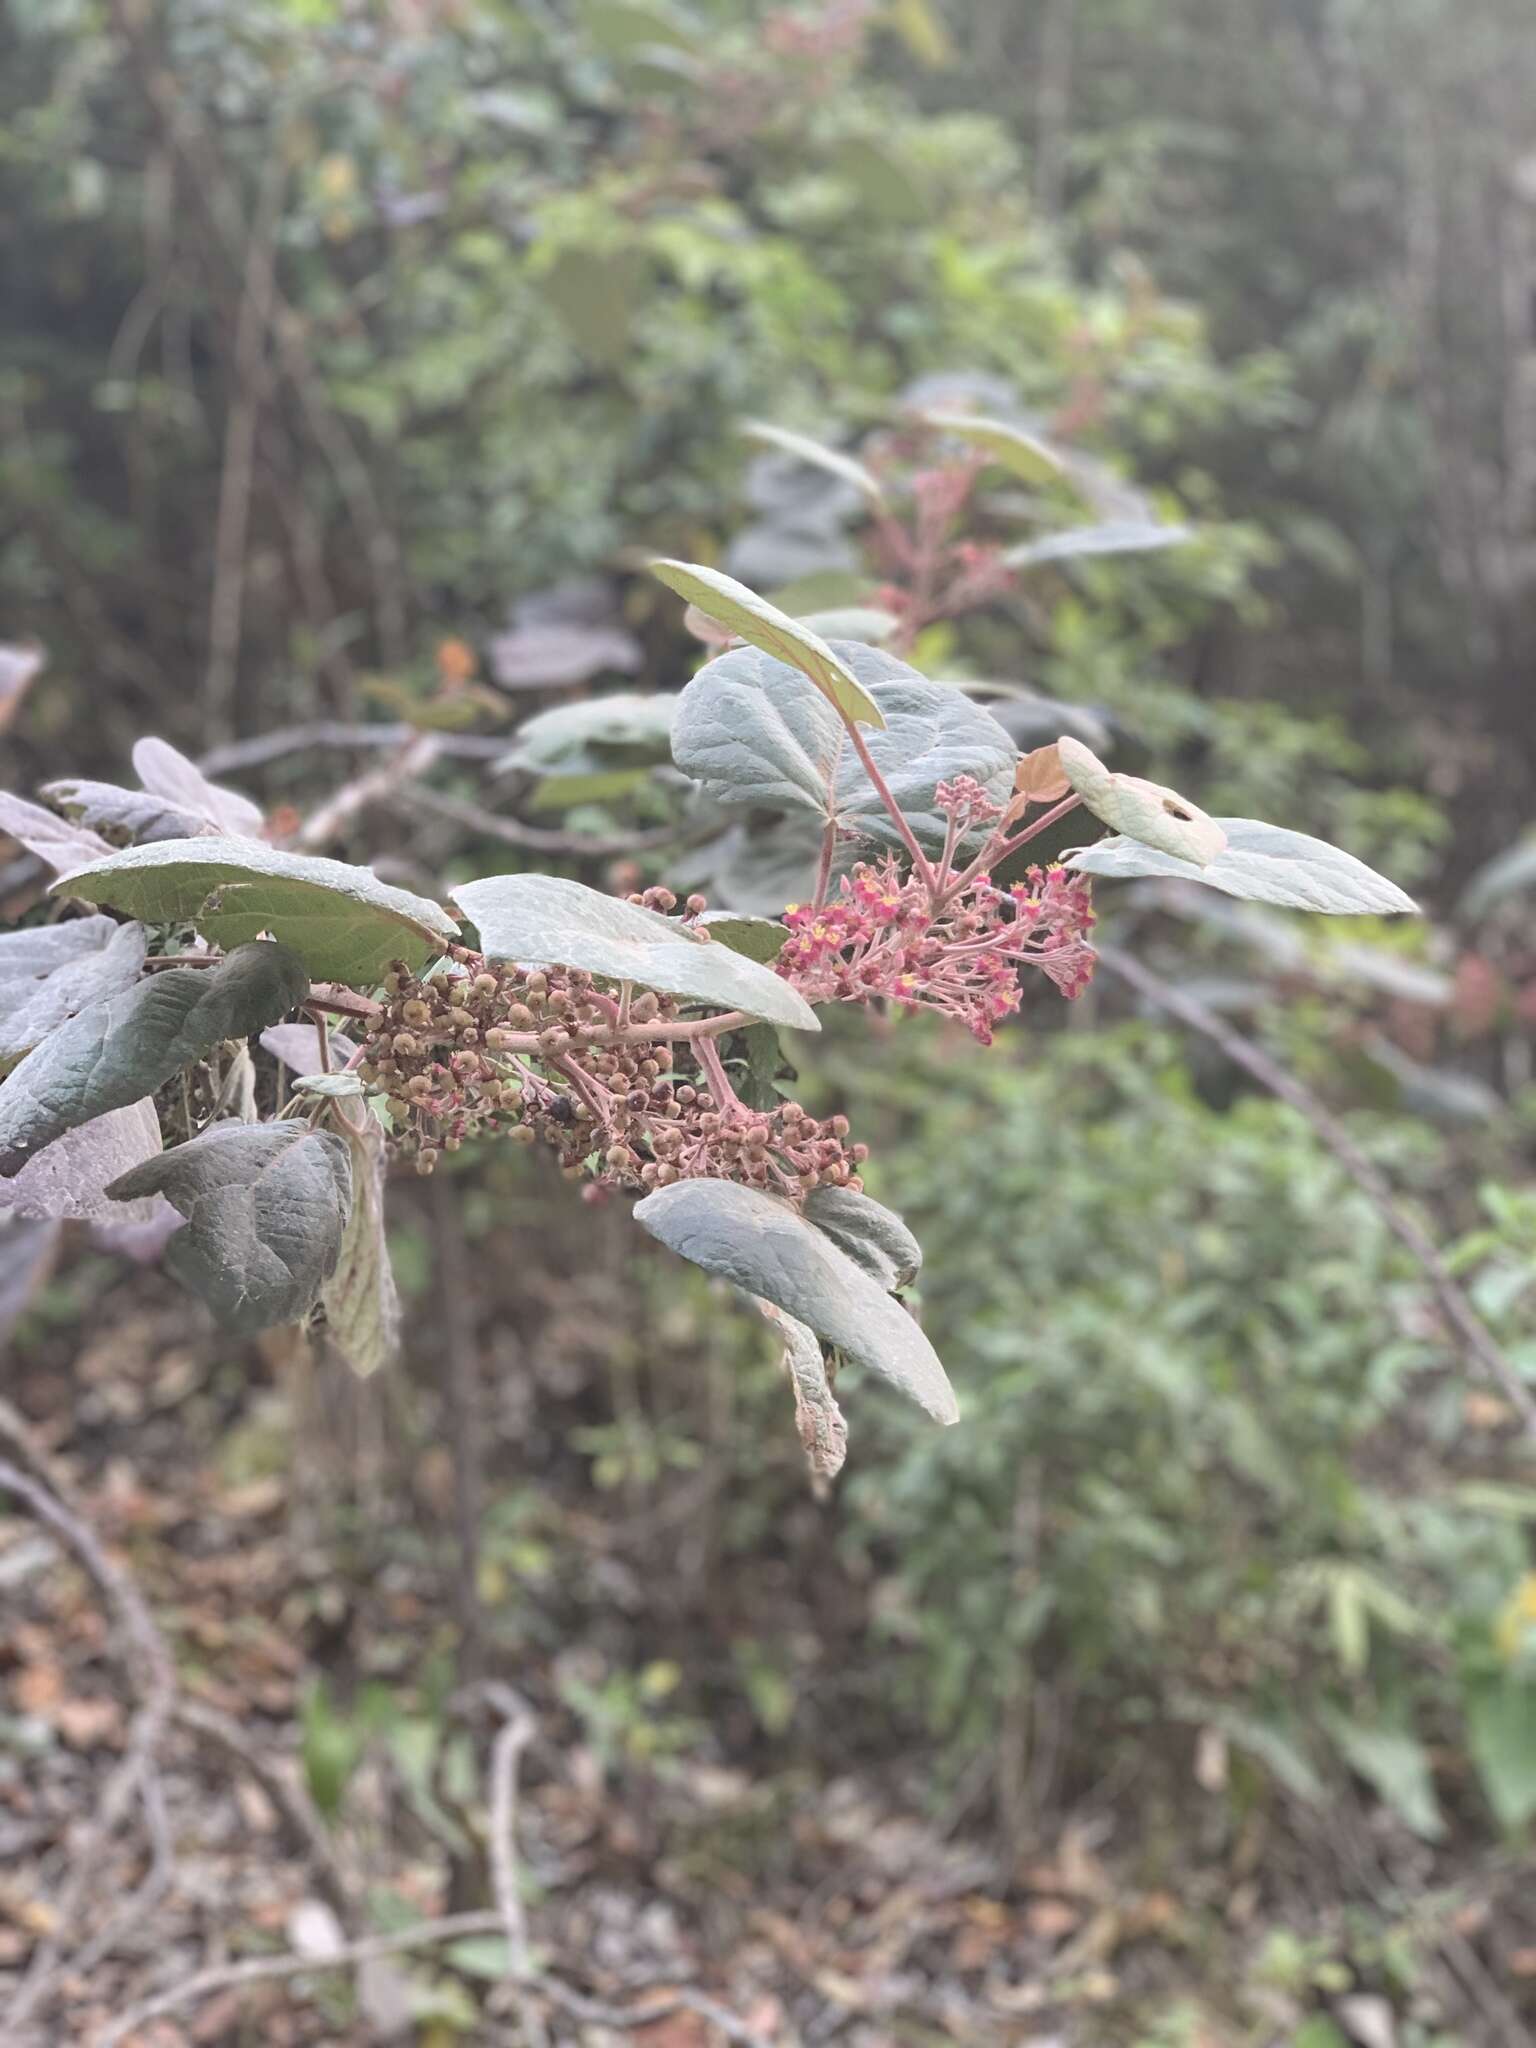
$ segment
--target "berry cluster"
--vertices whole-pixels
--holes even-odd
[[[857,1171],[867,1148],[849,1145],[846,1118],[816,1119],[792,1101],[758,1112],[738,1101],[714,1042],[689,1033],[673,999],[643,990],[627,1006],[578,971],[522,969],[454,946],[445,964],[424,982],[396,962],[386,1002],[361,1048],[359,1074],[387,1092],[396,1151],[430,1174],[441,1151],[456,1151],[468,1137],[500,1134],[520,1143],[547,1143],[567,1173],[610,1186],[647,1189],[690,1177],[726,1178],[798,1198],[818,1186],[861,1186]],[[671,892],[656,889],[634,899],[658,910],[673,908]]]
[[[1094,922],[1089,884],[1059,867],[1031,868],[1023,880],[1004,890],[981,873],[936,890],[889,855],[876,864],[859,864],[841,881],[838,896],[820,907],[792,906],[783,915],[791,934],[775,965],[809,1001],[861,1002],[884,997],[911,1014],[923,1008],[960,1020],[982,1044],[990,1044],[996,1024],[1021,1004],[1020,967],[1039,968],[1070,998],[1081,994],[1090,981],[1095,957],[1086,937]],[[980,823],[987,811],[978,808],[971,816]]]

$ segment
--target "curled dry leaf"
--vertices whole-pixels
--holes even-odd
[[[1053,742],[1022,755],[1016,766],[1014,780],[1015,794],[1027,803],[1051,804],[1059,801],[1071,792],[1072,785],[1063,768],[1057,743]]]
[[[834,1395],[820,1341],[809,1327],[761,1298],[757,1303],[763,1315],[776,1325],[784,1341],[783,1365],[794,1395],[796,1428],[812,1475],[812,1490],[819,1497],[823,1497],[847,1458],[847,1425]]]
[[[1061,736],[1055,747],[1064,774],[1087,808],[1116,831],[1149,847],[1204,867],[1226,848],[1226,835],[1221,826],[1180,793],[1144,779],[1111,772],[1085,744],[1069,736]]]

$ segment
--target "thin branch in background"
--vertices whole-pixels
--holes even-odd
[[[59,1537],[87,1573],[119,1625],[127,1645],[129,1674],[139,1700],[123,1755],[109,1775],[83,1839],[71,1852],[66,1877],[55,1905],[55,1931],[39,1941],[26,1974],[6,2014],[6,2038],[17,2040],[68,1964],[64,1943],[81,1923],[92,1884],[99,1878],[107,1847],[134,1803],[144,1803],[155,1853],[149,1875],[115,1920],[112,1939],[152,1906],[169,1883],[173,1863],[157,1774],[157,1753],[170,1719],[176,1691],[174,1664],[164,1638],[132,1580],[108,1558],[86,1520],[69,1501],[20,1413],[0,1400],[0,1435],[22,1462],[0,1459],[0,1490],[21,1500],[38,1521]]]
[[[200,755],[198,765],[209,776],[227,775],[270,764],[289,755],[323,749],[362,751],[404,747],[420,729],[401,722],[364,724],[335,720],[323,720],[275,728],[263,734],[213,747]],[[505,736],[436,734],[440,756],[487,761],[508,751]]]
[[[275,289],[277,236],[287,176],[287,155],[282,134],[268,137],[268,153],[252,226],[236,328],[233,365],[233,385],[226,425],[215,532],[215,569],[208,630],[208,659],[204,688],[206,727],[212,738],[228,736],[241,635],[257,428],[264,382],[261,372]]]
[[[473,833],[519,847],[548,853],[611,857],[685,843],[673,827],[607,836],[582,834],[533,826],[488,811],[472,803],[428,788],[414,787],[404,794],[409,807],[462,826]]]
[[[505,1716],[493,1746],[490,1774],[490,1860],[496,1901],[506,1936],[509,1979],[513,1985],[518,2018],[528,2048],[547,2048],[548,2038],[542,2015],[525,1985],[533,1970],[526,1915],[522,1898],[517,1831],[518,1776],[521,1757],[538,1730],[536,1720],[525,1702],[509,1687],[497,1684],[485,1687],[485,1696]]]
[[[315,851],[341,838],[353,819],[372,805],[388,801],[415,776],[428,770],[439,754],[438,736],[429,732],[414,732],[396,757],[344,785],[335,795],[309,818],[293,839],[294,845],[306,851]]]
[[[1401,1204],[1380,1170],[1365,1154],[1341,1122],[1308,1087],[1196,997],[1169,984],[1139,960],[1110,946],[1097,948],[1102,965],[1128,983],[1151,1004],[1203,1036],[1268,1091],[1298,1111],[1376,1207],[1383,1220],[1420,1266],[1458,1349],[1474,1368],[1497,1385],[1521,1420],[1527,1435],[1536,1440],[1536,1399],[1477,1312],[1425,1230]]]

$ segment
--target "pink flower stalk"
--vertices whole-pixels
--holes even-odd
[[[1031,867],[1024,880],[1004,890],[980,874],[946,897],[942,870],[936,890],[902,870],[894,854],[875,863],[862,863],[841,881],[838,898],[820,906],[790,906],[783,915],[791,934],[776,962],[778,970],[810,1001],[864,1002],[882,996],[910,1014],[925,1009],[960,1020],[983,1045],[991,1043],[995,1025],[1021,1005],[1020,968],[1037,967],[1070,999],[1090,983],[1095,957],[1087,936],[1094,923],[1089,883],[1059,867]],[[969,777],[940,788],[941,805],[947,796],[961,831],[999,816],[999,809]]]

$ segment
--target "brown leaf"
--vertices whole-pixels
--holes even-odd
[[[1071,785],[1062,768],[1057,745],[1053,742],[1035,749],[1021,757],[1016,766],[1014,784],[1016,794],[1033,803],[1047,804],[1059,801],[1070,793]]]
[[[86,1750],[114,1743],[121,1737],[123,1726],[123,1710],[118,1702],[110,1698],[71,1697],[60,1701],[49,1718],[68,1744],[75,1749]]]

